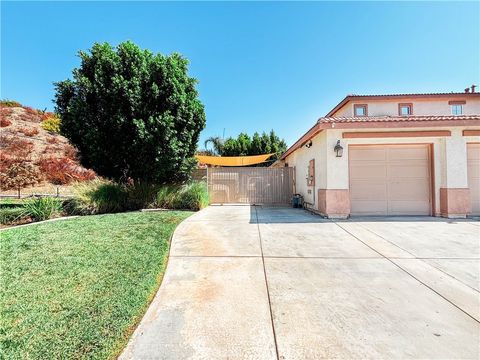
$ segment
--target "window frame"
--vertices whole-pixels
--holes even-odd
[[[464,111],[464,106],[466,103],[466,101],[449,101],[448,103],[450,107],[450,111],[451,115],[456,116],[462,115],[464,114],[463,109]],[[453,109],[458,106],[460,107],[460,113],[454,113]]]
[[[367,117],[368,115],[368,104],[354,104],[353,113],[354,117]],[[364,110],[364,115],[357,115],[357,109],[360,109],[358,108],[363,108]]]
[[[401,116],[409,116],[413,115],[413,103],[399,103],[398,106],[398,115]],[[409,113],[407,114],[402,114],[402,111],[401,111],[403,107],[408,107],[409,109]]]

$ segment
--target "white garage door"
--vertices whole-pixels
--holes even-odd
[[[480,215],[480,144],[467,144],[467,150],[468,172],[468,183],[470,191],[471,196],[472,214],[476,215]]]
[[[392,145],[372,146],[349,146],[351,215],[431,215],[431,210],[430,150],[428,145]]]

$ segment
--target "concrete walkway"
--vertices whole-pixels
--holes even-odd
[[[478,359],[480,355],[480,223],[476,221],[450,221],[434,218],[361,218],[337,222],[326,220],[298,209],[239,206],[212,206],[193,215],[179,226],[174,235],[168,267],[161,287],[140,325],[135,332],[120,359],[261,359],[378,358]]]

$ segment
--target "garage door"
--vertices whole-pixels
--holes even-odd
[[[467,144],[467,150],[468,172],[468,184],[470,189],[472,210],[472,214],[476,215],[480,215],[480,144]]]
[[[430,153],[428,145],[386,145],[378,146],[349,146],[349,153],[351,210],[352,215],[431,215],[430,195],[431,191],[430,170]]]

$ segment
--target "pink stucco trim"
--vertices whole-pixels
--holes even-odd
[[[350,212],[350,197],[348,189],[318,189],[318,210],[321,214],[326,216],[330,218],[345,218],[349,216]]]
[[[471,211],[471,207],[470,190],[467,188],[440,188],[440,210],[441,216],[445,217],[454,218],[458,217],[461,218],[466,217]]]

